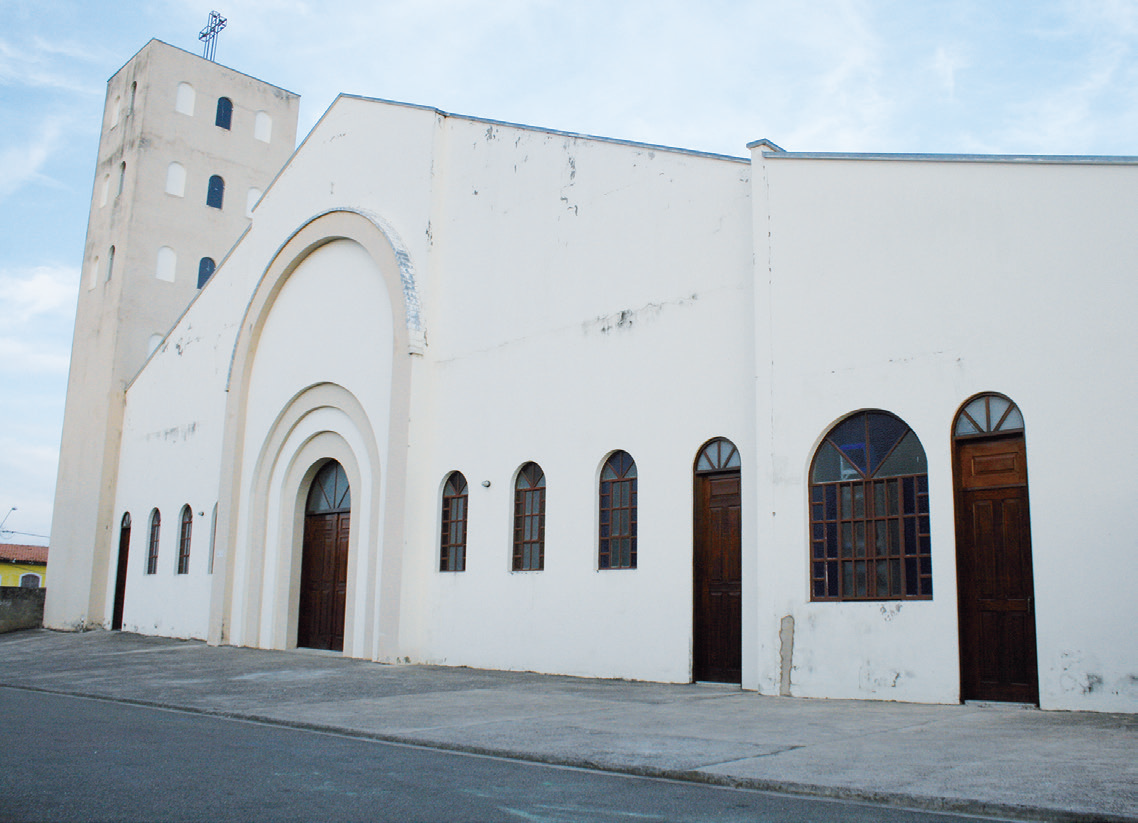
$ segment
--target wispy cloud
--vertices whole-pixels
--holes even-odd
[[[950,100],[955,98],[957,72],[968,67],[970,63],[962,54],[958,48],[941,45],[936,48],[931,63],[931,69],[943,88],[946,95]]]
[[[41,121],[35,134],[21,144],[8,146],[0,150],[0,203],[29,182],[38,182],[58,187],[62,184],[43,176],[42,170],[55,151],[61,146],[69,125],[69,118],[51,116]]]
[[[86,95],[103,95],[103,85],[92,78],[90,70],[91,64],[107,61],[107,55],[70,42],[62,41],[55,42],[36,37],[21,46],[6,40],[0,40],[0,86],[7,86],[55,90]],[[76,61],[84,65],[77,67],[70,64]]]
[[[0,330],[12,329],[53,317],[66,317],[73,314],[80,273],[78,267],[42,265],[15,271],[0,271]]]

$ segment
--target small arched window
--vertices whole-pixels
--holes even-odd
[[[197,288],[202,289],[215,271],[215,263],[212,258],[204,257],[199,262],[199,267]]]
[[[926,455],[915,433],[899,418],[885,411],[864,411],[845,418],[828,432],[813,458],[810,487],[812,600],[930,599],[932,595],[928,483]]]
[[[214,175],[209,178],[206,206],[221,209],[223,204],[224,192],[225,185],[222,177],[218,175]]]
[[[232,101],[226,97],[220,97],[217,102],[215,125],[226,130],[231,129],[231,122],[233,107]]]
[[[170,246],[163,246],[158,250],[155,275],[157,279],[167,282],[175,282],[177,257],[175,252]]]
[[[110,281],[112,277],[114,264],[115,252],[115,246],[112,245],[108,251],[108,257],[105,278],[106,281]]]
[[[176,93],[175,110],[180,113],[193,117],[195,104],[195,91],[189,83],[183,82],[177,86]]]
[[[533,461],[524,465],[519,472],[515,484],[513,557],[512,566],[513,571],[527,571],[542,570],[544,566],[545,512],[546,483],[543,469]]]
[[[617,450],[608,459],[602,468],[599,489],[599,544],[598,565],[600,569],[635,569],[637,562],[637,471],[635,462],[627,452]]]
[[[188,574],[189,566],[193,513],[188,504],[183,507],[181,514],[179,536],[179,545],[176,574]]]
[[[39,574],[33,573],[23,573],[19,580],[19,588],[26,588],[35,589],[40,587],[42,578]]]
[[[128,114],[133,114],[136,100],[137,90],[137,81],[132,82],[130,94],[130,101]]]
[[[459,471],[453,471],[448,477],[443,489],[440,547],[440,571],[465,572],[468,502],[468,486],[464,477]]]
[[[171,162],[168,167],[166,184],[165,189],[166,193],[179,197],[184,197],[186,177],[186,172],[184,166],[177,162]]]
[[[146,567],[146,574],[150,575],[155,574],[157,570],[159,545],[160,525],[160,511],[156,508],[151,512]]]
[[[126,169],[126,163],[124,160],[120,165],[120,171],[117,188],[116,197],[121,196],[124,190]]]
[[[257,140],[268,143],[271,142],[272,120],[269,114],[263,111],[258,111],[255,116],[254,127],[254,136]]]

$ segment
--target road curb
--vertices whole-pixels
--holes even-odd
[[[214,709],[71,690],[29,686],[0,682],[0,688],[49,694],[198,715],[398,745],[553,766],[676,781],[795,796],[855,802],[924,811],[961,814],[1010,820],[1043,821],[1047,823],[1138,823],[1138,817],[1090,812],[1085,813],[1046,807],[1005,804],[979,800],[956,799],[805,783],[724,776],[696,770],[602,763],[586,758],[561,757],[515,749],[447,742],[406,735],[362,731],[346,726],[289,720],[246,712]]]

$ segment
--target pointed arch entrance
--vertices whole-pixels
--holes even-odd
[[[1038,703],[1038,682],[1024,418],[1015,403],[1003,395],[991,393],[975,396],[964,404],[954,422],[953,430],[961,684],[961,699]]]
[[[693,562],[693,681],[741,683],[742,633],[741,584],[741,514],[740,455],[734,444],[725,438],[710,440],[701,450],[694,465]]]
[[[306,503],[296,646],[339,651],[344,649],[349,534],[351,511],[350,487],[344,469],[336,460],[330,460],[318,471],[310,487]]]

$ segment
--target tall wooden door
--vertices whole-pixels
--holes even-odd
[[[742,621],[741,594],[741,504],[739,458],[734,446],[729,441],[718,439],[707,445],[697,460],[694,489],[693,613],[693,680],[741,683]]]
[[[113,605],[112,623],[111,628],[116,631],[122,629],[125,603],[125,593],[127,573],[129,566],[128,560],[131,526],[131,518],[129,512],[123,514],[121,523],[116,575],[116,580]]]
[[[957,553],[962,699],[1038,703],[1038,687],[1031,547],[1025,441],[1021,433],[956,440]]]
[[[302,553],[300,597],[298,616],[297,645],[302,647],[342,651],[344,644],[350,516],[350,495],[346,478],[341,465],[331,460],[316,476],[309,494]]]

